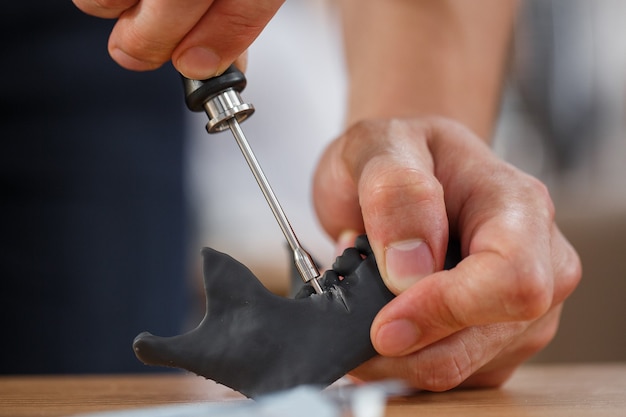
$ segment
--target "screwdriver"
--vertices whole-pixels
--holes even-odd
[[[292,251],[295,265],[304,282],[310,284],[318,295],[323,292],[318,280],[320,273],[310,255],[306,251],[299,242],[278,200],[241,128],[240,123],[247,119],[255,110],[252,104],[243,102],[239,93],[245,88],[247,81],[244,74],[232,64],[223,74],[206,80],[195,80],[183,77],[186,104],[189,109],[196,112],[205,111],[209,118],[206,128],[209,133],[215,133],[230,129],[278,223]]]

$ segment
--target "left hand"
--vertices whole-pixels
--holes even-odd
[[[573,291],[581,276],[580,262],[575,252],[555,225],[553,204],[544,185],[496,157],[480,139],[460,124],[440,118],[367,121],[358,123],[328,147],[319,164],[314,183],[314,200],[321,223],[333,238],[367,232],[384,282],[398,296],[379,312],[371,327],[372,343],[380,354],[354,371],[353,375],[362,379],[401,378],[417,388],[438,391],[460,386],[496,386],[504,382],[518,365],[547,344],[555,334],[563,301]],[[442,271],[449,233],[460,238],[463,259],[454,269]]]

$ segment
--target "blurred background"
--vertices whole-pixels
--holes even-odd
[[[206,115],[187,112],[178,75],[169,65],[153,73],[134,73],[121,69],[107,56],[106,41],[113,22],[87,17],[68,3],[37,0],[7,3],[0,30],[7,39],[0,82],[0,135],[6,145],[0,156],[0,214],[2,282],[0,316],[3,342],[0,346],[0,373],[54,373],[163,371],[139,364],[130,348],[134,336],[145,329],[160,335],[172,335],[197,324],[204,311],[201,283],[201,246],[210,246],[227,253],[249,267],[273,292],[287,293],[291,263],[284,238],[233,139],[228,133],[206,136]],[[511,66],[494,141],[495,152],[548,184],[556,205],[558,223],[582,256],[584,280],[565,305],[560,331],[552,344],[532,360],[539,361],[609,361],[626,359],[626,179],[625,98],[626,92],[626,4],[619,0],[524,0],[512,45]],[[300,240],[325,269],[334,259],[333,246],[317,223],[310,198],[312,173],[325,144],[343,131],[345,81],[338,16],[331,0],[311,0],[286,3],[249,51],[248,86],[242,97],[256,106],[256,114],[242,125]]]
[[[150,371],[134,357],[131,346],[133,338],[147,327],[161,334],[176,334],[184,323],[191,297],[187,276],[187,235],[188,205],[184,191],[184,111],[179,78],[170,65],[151,73],[135,73],[122,69],[109,58],[106,47],[113,21],[86,16],[69,1],[6,2],[0,15],[0,32],[5,40],[0,71],[0,136],[3,146],[0,155],[0,283],[0,373],[50,373]]]
[[[579,253],[583,264],[583,278],[575,293],[566,302],[559,332],[553,343],[536,357],[536,361],[626,360],[626,111],[624,105],[626,94],[626,27],[622,24],[626,11],[626,3],[618,0],[549,0],[525,0],[522,6],[513,46],[512,73],[504,99],[500,124],[494,143],[495,149],[509,161],[542,180],[548,185],[556,205],[558,224]]]

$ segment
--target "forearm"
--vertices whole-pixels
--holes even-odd
[[[497,116],[504,71],[506,67],[509,43],[517,2],[513,0],[342,0],[342,8],[347,64],[350,82],[347,120],[348,124],[367,118],[412,117],[423,115],[437,115],[452,118],[468,126],[485,140],[489,141],[494,121]]]

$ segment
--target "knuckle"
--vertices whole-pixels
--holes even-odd
[[[540,204],[544,211],[546,216],[550,220],[554,220],[555,216],[555,206],[551,197],[548,187],[542,182],[536,178],[531,176],[527,176],[528,180],[527,185],[527,189],[532,199]]]
[[[342,156],[348,162],[352,160],[353,155],[361,153],[366,149],[376,149],[377,144],[373,138],[383,138],[387,137],[384,133],[386,129],[385,123],[379,120],[363,119],[351,125],[346,131],[343,137],[344,141]],[[360,171],[360,167],[354,167],[354,171]]]
[[[413,168],[394,167],[380,171],[376,170],[376,175],[364,175],[361,194],[365,204],[385,210],[411,205],[422,202],[428,202],[443,199],[443,191],[441,186],[432,176]],[[372,164],[377,164],[373,160]]]
[[[555,206],[548,188],[545,184],[535,177],[525,173],[510,165],[506,165],[498,178],[498,188],[503,194],[507,196],[504,208],[510,212],[517,213],[524,216],[533,223],[550,224],[554,222],[555,216]]]
[[[530,263],[524,268],[518,268],[508,283],[508,291],[505,292],[504,298],[504,303],[508,313],[513,317],[519,320],[530,320],[535,319],[545,314],[551,306],[553,293],[551,282],[553,281],[551,273],[546,270],[538,263]]]
[[[470,356],[466,354],[456,355],[449,353],[443,357],[430,360],[426,366],[413,376],[411,383],[415,386],[431,391],[438,392],[450,390],[458,386],[470,376],[473,370]]]
[[[555,285],[556,271],[549,255],[544,255],[533,250],[534,246],[529,247],[521,237],[529,235],[529,230],[535,230],[534,242],[543,242],[546,253],[552,253],[550,241],[553,237],[551,230],[554,226],[555,207],[547,186],[536,178],[524,173],[525,178],[519,191],[518,198],[518,207],[526,207],[530,211],[522,210],[521,221],[517,221],[518,217],[513,215],[516,220],[513,224],[509,223],[505,226],[512,236],[518,236],[520,239],[507,239],[507,244],[503,245],[498,251],[505,264],[503,271],[509,271],[502,301],[510,315],[516,319],[523,320],[531,320],[543,316],[552,305],[555,292]]]
[[[573,247],[569,246],[567,250],[569,253],[564,263],[558,267],[560,273],[559,286],[558,290],[559,292],[558,297],[559,301],[564,299],[572,293],[581,281],[583,272],[580,258]]]
[[[265,22],[259,22],[258,20],[250,19],[247,13],[241,13],[234,11],[232,12],[223,14],[221,17],[227,25],[235,29],[229,36],[229,38],[235,37],[235,41],[249,40],[250,37],[254,36],[263,29]]]
[[[420,300],[424,310],[433,312],[435,313],[421,318],[424,322],[425,328],[440,329],[446,329],[449,331],[456,331],[467,327],[471,325],[472,321],[471,317],[467,315],[465,309],[457,308],[461,303],[455,298],[450,298],[446,286],[436,287],[427,296]],[[441,271],[441,280],[446,279],[445,276],[449,272]]]
[[[525,352],[523,352],[525,356],[529,357],[539,352],[549,344],[554,338],[557,332],[558,328],[558,320],[552,320],[549,324],[544,326],[540,331],[536,331],[531,337],[527,339],[524,348]]]
[[[465,337],[458,334],[444,342],[432,345],[416,353],[410,366],[409,382],[414,386],[419,388],[437,392],[449,390],[459,386],[470,377],[480,367],[483,360],[485,347],[481,344],[471,335],[466,339],[467,331]]]
[[[120,40],[120,46],[126,54],[138,60],[148,64],[161,65],[170,59],[173,47],[170,43],[148,36],[133,26],[125,32]]]
[[[542,350],[553,340],[558,330],[559,324],[559,317],[561,310],[561,306],[553,309],[542,319],[531,324],[524,335],[524,337],[519,339],[522,342],[514,346],[514,353],[516,357],[523,358],[529,358]]]
[[[528,248],[516,234],[505,233],[497,246],[492,246],[485,251],[484,256],[478,257],[474,260],[471,272],[478,275],[487,274],[488,278],[484,283],[491,288],[486,292],[480,292],[483,286],[474,287],[470,281],[468,290],[472,292],[479,291],[476,298],[487,304],[482,308],[487,308],[502,319],[517,321],[522,321],[534,319],[544,314],[551,305],[554,292],[554,274],[551,263]],[[477,322],[472,324],[481,324]]]

